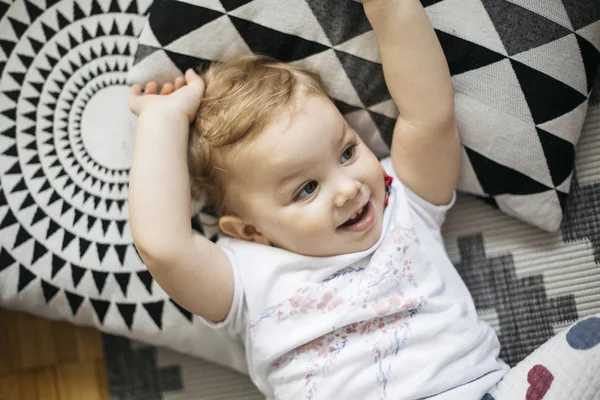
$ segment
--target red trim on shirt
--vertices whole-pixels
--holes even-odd
[[[385,196],[384,207],[388,207],[387,206],[389,202],[389,197],[391,193],[391,185],[393,181],[393,177],[389,176],[388,174],[384,172],[384,182],[386,186],[386,191]]]

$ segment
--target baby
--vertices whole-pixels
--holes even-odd
[[[473,300],[446,254],[439,229],[452,202],[460,164],[460,144],[454,117],[452,84],[445,57],[419,0],[363,0],[364,9],[378,40],[387,86],[401,113],[394,130],[391,157],[380,162],[336,109],[315,73],[259,57],[246,57],[210,67],[201,77],[191,70],[159,91],[156,82],[132,88],[130,109],[139,116],[130,182],[130,218],[133,237],[139,253],[160,286],[185,308],[240,337],[245,343],[250,376],[268,399],[479,399],[504,376],[508,368],[498,357],[500,345],[492,328],[478,320]],[[216,244],[193,232],[190,222],[191,197],[201,198],[217,210],[222,237]]]

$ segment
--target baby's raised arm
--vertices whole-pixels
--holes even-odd
[[[187,150],[190,124],[198,109],[204,90],[204,82],[191,70],[186,73],[185,80],[178,78],[175,83],[164,85],[161,94],[157,95],[157,83],[148,84],[145,94],[141,95],[141,87],[134,85],[130,98],[130,109],[139,116],[136,129],[135,145],[130,177],[129,198],[130,223],[134,242],[139,253],[151,273],[161,287],[178,303],[191,312],[213,321],[221,321],[227,316],[233,299],[233,277],[230,262],[222,249],[207,239],[194,233],[191,227],[190,185],[187,164]]]
[[[400,116],[395,127],[391,151],[391,159],[398,177],[413,191],[433,204],[445,204],[450,200],[458,178],[460,162],[460,143],[454,117],[453,89],[447,62],[439,42],[428,18],[419,0],[362,0],[365,12],[374,29],[379,45],[385,78],[389,90],[400,111]]]

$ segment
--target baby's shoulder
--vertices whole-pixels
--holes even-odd
[[[242,269],[257,267],[259,269],[264,271],[273,270],[282,265],[293,265],[301,262],[304,256],[282,249],[273,246],[269,246],[239,239],[224,235],[217,240],[217,245],[222,248],[231,260],[233,265],[237,266]]]
[[[414,192],[403,183],[398,177],[395,171],[390,156],[379,161],[386,172],[392,179],[391,186],[394,194],[396,211],[411,210],[412,218],[422,219],[428,227],[435,230],[440,229],[445,220],[447,212],[453,207],[456,201],[456,193],[454,193],[452,198],[448,204],[442,205],[436,205],[429,202]]]

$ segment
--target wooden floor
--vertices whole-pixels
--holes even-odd
[[[78,327],[62,322],[50,321],[27,314],[0,309],[0,400],[110,400],[104,361],[101,334],[94,329]]]

